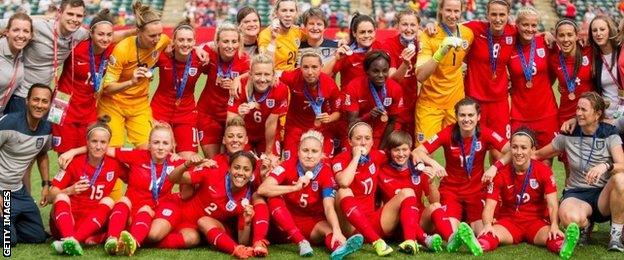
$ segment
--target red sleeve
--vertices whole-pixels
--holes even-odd
[[[336,61],[334,66],[332,70],[333,73],[335,74],[341,71],[348,56],[345,56]]]
[[[342,107],[344,111],[351,112],[359,112],[359,108],[360,109],[358,100],[359,96],[356,89],[359,82],[359,80],[352,80],[345,88],[344,92],[345,96],[345,101],[343,107]]]
[[[392,99],[392,103],[387,108],[388,114],[391,115],[396,115],[402,110],[403,106],[403,94],[400,85],[393,80],[389,80],[388,85],[391,89],[390,91],[389,89],[389,94]]]
[[[491,130],[486,128],[482,128],[483,130],[483,136],[486,137],[487,143],[492,147],[500,152],[503,148],[507,142],[507,140],[502,137],[497,133]]]
[[[348,164],[348,160],[352,159],[351,158],[350,151],[345,151],[340,154],[332,159],[331,164],[332,162],[332,170],[335,176],[336,173],[340,172],[346,168]]]
[[[282,115],[287,113],[288,109],[288,94],[289,90],[287,85],[280,83],[277,88],[276,90],[277,90],[275,94],[276,98],[276,102],[279,103],[272,109],[271,114]]]
[[[326,188],[330,188],[334,189],[336,186],[331,169],[326,165],[325,164],[319,175],[319,183],[321,190]]]
[[[63,170],[59,169],[59,170],[52,181],[52,186],[56,187],[62,190],[74,184],[78,179],[74,180],[74,174],[78,172],[76,168],[78,167],[75,167],[83,161],[81,160],[80,161],[74,160],[69,165],[66,170]]]
[[[286,85],[290,86],[295,84],[296,80],[295,80],[298,69],[297,70],[289,71],[283,71],[279,79],[280,81]]]
[[[194,170],[190,172],[191,182],[193,184],[198,184],[203,182],[204,180],[205,179],[210,177],[210,175],[212,175],[216,176],[216,172],[215,174],[211,174],[214,170],[207,169],[203,168],[195,168]]]
[[[392,68],[397,69],[400,65],[399,61],[402,59],[396,54],[398,53],[393,50],[394,46],[393,41],[397,40],[396,39],[396,36],[386,39],[380,48],[387,53],[390,57],[390,68]]]
[[[422,144],[424,146],[428,153],[432,153],[436,150],[442,145],[450,143],[451,137],[452,128],[453,126],[452,125],[445,128],[441,131]]]
[[[284,163],[279,166],[273,169],[270,174],[269,176],[274,178],[277,182],[278,184],[282,184],[285,181],[286,171],[285,163]]]
[[[112,162],[113,160],[116,168],[116,170],[119,174],[118,173],[118,178],[122,180],[123,182],[127,183],[128,181],[128,175],[129,169],[122,164],[118,161],[116,159],[112,158]]]
[[[474,31],[478,29],[481,25],[484,22],[477,20],[471,20],[473,21],[469,21],[462,24],[463,25]]]
[[[135,163],[144,161],[145,156],[147,151],[143,150],[130,148],[116,148],[115,151],[115,158],[119,161],[125,164],[133,164]]]
[[[241,83],[241,96],[240,94],[238,98],[231,97],[228,99],[227,110],[228,112],[232,112],[233,113],[238,114],[238,109],[241,104],[247,101],[243,98],[246,96],[246,84],[242,84],[242,81]]]
[[[342,97],[340,92],[338,88],[333,80],[330,79],[323,82],[323,83],[328,85],[331,90],[329,94],[328,101],[331,102],[330,105],[332,112],[341,111],[342,103]]]

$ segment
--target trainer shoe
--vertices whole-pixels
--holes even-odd
[[[299,251],[299,255],[303,257],[309,257],[313,256],[313,249],[308,241],[305,239],[298,243]]]
[[[413,240],[406,240],[404,241],[398,245],[399,249],[399,251],[410,255],[415,255],[418,251],[419,253],[419,246],[417,242]]]
[[[253,256],[253,250],[251,247],[247,247],[243,245],[237,245],[232,253],[232,257],[233,256],[240,259],[245,259],[249,258]]]
[[[373,246],[378,256],[384,256],[388,255],[393,252],[393,249],[389,246],[388,246],[384,240],[380,239],[379,239],[373,243]]]
[[[357,251],[362,247],[364,240],[363,236],[359,234],[355,234],[347,239],[345,243],[336,248],[331,254],[330,259],[333,260],[341,260],[347,256]]]
[[[262,239],[255,242],[254,243],[252,249],[253,247],[253,256],[258,257],[266,257],[268,254],[268,249],[269,241],[265,239]]]
[[[80,244],[75,238],[71,237],[64,240],[63,240],[62,244],[63,252],[68,255],[72,256],[76,256],[83,255],[84,253],[82,248]]]
[[[577,244],[581,247],[584,246],[588,245],[590,241],[592,230],[593,232],[594,223],[592,222],[590,222],[590,224],[584,228],[580,230],[580,234],[579,239]]]
[[[50,246],[52,250],[55,254],[63,254],[64,251],[62,246],[63,242],[59,240],[54,240],[50,245]]]
[[[474,233],[470,226],[466,223],[462,221],[459,225],[457,232],[463,242],[469,249],[474,256],[480,256],[483,254],[483,250]]]
[[[442,246],[443,241],[440,235],[436,234],[432,234],[434,235],[428,235],[425,239],[425,244],[428,249],[436,253],[441,252],[443,251]]]
[[[108,237],[104,245],[104,248],[107,254],[112,255],[116,255],[117,253],[117,246],[118,248],[117,242],[118,244],[117,238],[113,237]]]
[[[137,247],[137,243],[134,237],[128,232],[124,230],[124,231],[121,232],[119,240],[121,245],[122,245],[123,250],[118,250],[119,253],[120,251],[123,255],[128,256],[133,256],[136,251]]]
[[[580,233],[580,231],[578,225],[574,223],[570,223],[566,229],[565,233],[565,237],[561,248],[559,254],[561,258],[566,260],[571,258],[572,255],[576,245],[579,239]]]
[[[610,237],[610,241],[608,245],[608,250],[611,251],[615,251],[624,252],[624,245],[622,242],[622,231],[611,231]]]
[[[448,253],[449,252],[457,252],[461,246],[462,246],[463,242],[459,235],[458,231],[455,231],[449,238],[446,245]]]

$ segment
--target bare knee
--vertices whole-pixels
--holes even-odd
[[[403,200],[409,197],[414,197],[415,195],[413,189],[409,188],[402,188],[397,194],[401,200]]]
[[[112,208],[114,204],[114,202],[112,198],[108,197],[106,197],[102,198],[99,202],[99,204],[103,204],[107,206],[108,208]]]
[[[64,193],[60,193],[57,195],[56,196],[54,200],[54,203],[62,201],[65,202],[70,203],[70,200],[68,195]]]
[[[185,244],[187,248],[196,246],[198,245],[200,241],[200,237],[198,232],[192,229],[184,229],[180,231],[183,237]]]
[[[560,210],[559,213],[559,217],[563,226],[567,226],[572,223],[575,223],[582,227],[586,226],[587,220],[587,215],[583,214],[577,210]]]
[[[147,212],[150,216],[154,216],[155,214],[154,210],[149,205],[145,205],[141,207],[137,212]]]
[[[611,180],[613,183],[613,190],[617,192],[617,193],[621,195],[624,194],[624,175],[622,174],[616,174],[612,176],[611,175]]]
[[[431,203],[429,206],[430,211],[432,211],[432,212],[442,207],[440,203],[438,202],[434,202],[436,203]]]
[[[349,196],[353,196],[353,194],[350,188],[339,188],[336,194],[337,195],[337,199],[340,200],[344,198]]]

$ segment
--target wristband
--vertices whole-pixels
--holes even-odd
[[[49,186],[51,186],[52,182],[48,180],[43,180],[41,184],[42,187]]]
[[[611,172],[614,168],[614,164],[609,162],[605,162],[605,163],[607,167],[607,172]]]
[[[493,167],[494,166],[499,170],[503,168],[504,166],[504,164],[499,160],[498,160],[494,163]]]

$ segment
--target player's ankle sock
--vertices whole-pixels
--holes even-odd
[[[453,233],[453,229],[450,220],[449,222],[449,218],[446,213],[442,208],[437,208],[439,209],[434,210],[431,215],[432,220],[438,232],[438,234],[440,234],[444,240],[448,241],[448,240]]]
[[[277,223],[279,227],[287,233],[290,240],[296,244],[300,242],[305,239],[298,228],[296,226],[293,219],[284,202],[282,198],[270,198],[268,201],[271,211],[271,215],[273,219]]]
[[[403,231],[404,240],[415,240],[424,241],[425,237],[424,231],[422,229],[419,224],[420,220],[420,213],[417,207],[417,200],[415,196],[411,196],[404,199],[401,204],[400,214],[400,218],[401,224]]]
[[[235,241],[221,228],[212,228],[205,234],[208,242],[213,245],[218,249],[225,253],[232,254],[234,250],[237,245]]]
[[[367,242],[371,243],[376,241],[380,239],[380,236],[375,232],[368,219],[366,215],[361,212],[358,207],[355,198],[352,196],[348,196],[343,198],[340,202],[340,206],[346,217],[349,222],[363,235]]]
[[[119,238],[120,233],[125,229],[129,214],[130,209],[129,209],[128,205],[122,202],[119,202],[114,205],[109,218],[108,232],[108,236],[111,237]]]
[[[135,215],[132,223],[130,228],[130,232],[140,246],[143,242],[149,233],[150,228],[153,217],[146,211],[140,211]]]
[[[182,249],[186,247],[186,245],[182,234],[178,232],[171,232],[160,241],[156,246],[157,248],[176,249]]]
[[[74,236],[74,220],[71,212],[71,208],[70,204],[66,201],[60,200],[54,203],[54,221],[58,230],[62,238],[70,237]]]
[[[98,204],[94,211],[88,215],[88,221],[82,223],[77,229],[75,237],[79,242],[84,242],[88,237],[92,235],[97,231],[101,229],[105,225],[107,218],[108,214],[111,210],[108,205],[104,204]]]
[[[341,244],[337,243],[334,243],[332,246],[331,242],[333,237],[333,233],[330,233],[326,235],[325,236],[324,242],[327,249],[329,249],[330,252],[332,252]]]
[[[268,207],[266,203],[258,203],[253,206],[254,210],[253,222],[253,226],[252,230],[253,230],[252,242],[254,242],[265,239],[267,235],[269,227],[269,211]]]
[[[498,238],[492,234],[491,233],[487,233],[478,237],[478,241],[484,251],[491,251],[497,248],[500,242]]]
[[[552,252],[556,254],[560,254],[559,253],[563,244],[564,238],[560,236],[558,236],[554,239],[550,239],[552,238],[547,239],[546,244],[547,249]]]

